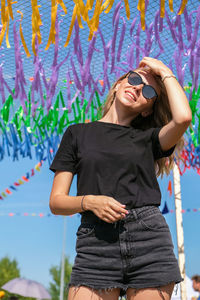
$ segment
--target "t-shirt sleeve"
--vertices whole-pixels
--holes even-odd
[[[173,152],[176,146],[177,145],[175,145],[168,150],[167,151],[163,151],[161,148],[160,142],[159,140],[159,136],[158,136],[160,131],[162,127],[157,127],[159,128],[152,128],[152,132],[151,136],[152,142],[152,149],[155,161],[156,160],[165,157],[166,157],[170,156]]]
[[[54,158],[51,164],[49,169],[54,172],[57,170],[60,171],[68,171],[73,173],[74,175],[76,172],[76,155],[74,139],[72,133],[70,126],[66,129],[66,130],[62,138],[61,142]]]

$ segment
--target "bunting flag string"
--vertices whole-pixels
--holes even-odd
[[[169,209],[166,201],[165,200],[164,206],[161,212],[163,213],[161,214],[174,213],[175,213],[175,210],[173,209]],[[200,212],[200,208],[188,208],[186,209],[182,209],[181,213],[182,211],[183,215],[184,213],[195,212]]]
[[[26,212],[2,212],[1,210],[0,215],[0,217],[6,217],[4,216],[13,217],[38,217],[42,218],[47,217],[55,217],[59,218],[64,216],[56,215],[55,215],[49,212],[45,213],[46,212],[30,212],[32,213]],[[196,212],[200,212],[200,208],[189,208],[185,209],[181,209],[183,210],[181,211],[183,214],[187,213],[191,213],[191,212],[195,213]],[[164,209],[163,207],[162,212],[161,210],[162,214],[175,213],[175,210],[171,209],[169,210],[167,205],[165,201]],[[72,217],[79,216],[79,214],[74,214],[67,217]]]
[[[5,191],[0,192],[0,200],[5,200],[5,198],[13,193],[13,191],[17,191],[19,186],[25,183],[25,182],[29,182],[29,179],[33,176],[35,175],[35,170],[38,171],[40,171],[41,166],[43,165],[43,162],[48,158],[44,157],[43,160],[36,164],[34,168],[32,168],[28,173],[27,171],[25,176],[24,174],[21,178],[21,179],[16,180],[14,183],[4,190]]]

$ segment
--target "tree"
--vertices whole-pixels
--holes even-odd
[[[49,291],[52,297],[52,300],[59,300],[60,290],[60,284],[61,270],[61,266],[52,266],[49,271],[52,277],[53,281],[53,282],[50,283],[50,286]],[[72,268],[72,266],[69,262],[69,258],[67,256],[65,259],[65,267],[64,286],[64,299],[67,299],[68,293],[67,287],[70,280],[70,276]]]
[[[18,263],[15,259],[11,260],[7,255],[0,260],[0,287],[2,286],[9,281],[15,278],[21,277],[20,276],[20,270],[18,266]],[[7,300],[11,299],[24,300],[28,299],[29,300],[36,300],[32,298],[27,298],[17,295],[12,294],[6,291],[5,292],[5,296],[3,296],[2,300]]]
[[[9,260],[11,259],[7,256],[0,260],[0,287],[6,283],[7,282],[17,277],[20,277],[20,271],[18,266],[18,262],[15,259],[11,260]]]

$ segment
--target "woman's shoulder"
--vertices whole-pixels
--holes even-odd
[[[69,128],[72,133],[75,132],[73,133],[77,133],[83,130],[86,130],[96,125],[94,124],[96,123],[94,120],[93,122],[77,123],[70,124],[67,128],[67,129]]]

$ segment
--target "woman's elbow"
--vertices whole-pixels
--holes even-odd
[[[50,198],[49,204],[50,212],[51,210],[52,214],[57,215],[59,214],[57,208],[55,204],[55,200],[52,198]]]

